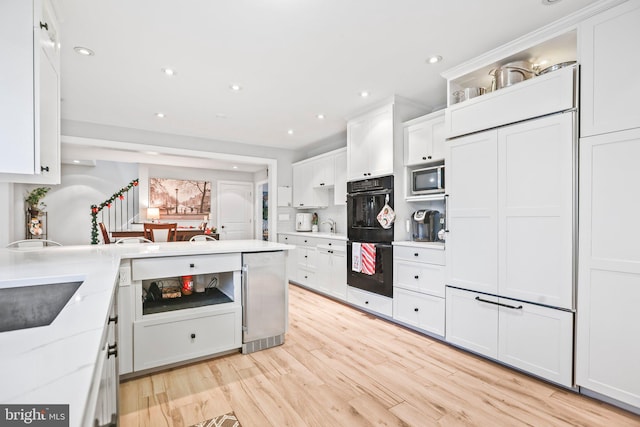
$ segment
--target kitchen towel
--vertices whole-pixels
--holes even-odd
[[[371,243],[362,243],[361,248],[362,268],[361,272],[368,275],[372,275],[375,274],[376,260],[376,249],[375,244]]]
[[[361,248],[361,243],[357,242],[353,242],[352,245],[352,271],[357,272],[361,272],[362,267]]]

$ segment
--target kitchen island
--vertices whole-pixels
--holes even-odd
[[[126,260],[222,254],[239,254],[288,250],[292,246],[256,240],[193,242],[56,247],[0,250],[0,291],[11,288],[45,285],[44,290],[57,283],[82,282],[50,325],[0,332],[0,369],[2,380],[0,387],[0,400],[2,404],[40,405],[69,404],[69,426],[92,425],[104,364],[103,355],[110,350],[104,345],[108,338],[107,329],[117,287],[121,261]]]

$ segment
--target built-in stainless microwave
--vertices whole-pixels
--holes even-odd
[[[411,194],[413,196],[437,193],[441,193],[445,191],[444,174],[444,168],[443,164],[438,166],[435,166],[417,169],[411,171]]]

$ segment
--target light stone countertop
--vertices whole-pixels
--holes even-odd
[[[4,332],[0,333],[0,403],[5,404],[70,404],[70,426],[81,426],[100,351],[100,347],[121,259],[220,253],[255,252],[293,249],[291,245],[255,240],[239,240],[235,241],[185,242],[111,245],[98,245],[13,249],[0,249],[0,289],[4,288],[73,281],[84,282],[51,324],[47,326]]]

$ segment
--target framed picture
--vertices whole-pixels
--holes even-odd
[[[203,217],[211,212],[211,181],[184,180],[161,178],[150,178],[149,183],[149,207],[159,207],[160,219],[171,220],[198,220],[202,221]]]

